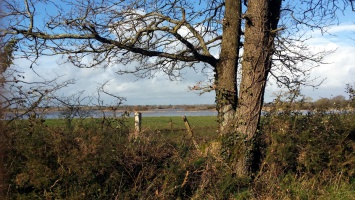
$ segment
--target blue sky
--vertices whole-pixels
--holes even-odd
[[[104,69],[100,68],[90,69],[80,69],[68,64],[58,65],[63,62],[59,56],[55,57],[42,57],[34,69],[36,73],[48,79],[59,75],[61,81],[73,78],[77,80],[75,85],[71,85],[59,91],[59,95],[68,95],[85,90],[85,94],[90,95],[95,95],[98,87],[105,82],[108,81],[105,89],[116,95],[124,97],[128,100],[123,103],[130,105],[158,105],[181,104],[212,104],[216,101],[214,92],[206,93],[200,96],[198,91],[190,91],[188,86],[192,86],[201,81],[206,80],[204,75],[191,69],[184,69],[182,78],[178,81],[170,81],[168,77],[162,73],[157,73],[154,78],[146,79],[141,79],[131,75],[118,75],[115,73],[119,66],[114,66]],[[349,12],[345,17],[341,17],[340,25],[330,27],[329,34],[322,35],[320,32],[314,32],[306,33],[313,37],[307,43],[314,49],[338,50],[329,56],[324,60],[329,64],[325,64],[311,72],[312,77],[318,77],[326,80],[316,89],[309,87],[305,87],[301,89],[301,93],[316,100],[322,97],[329,98],[333,96],[342,95],[346,96],[345,92],[345,85],[348,83],[355,83],[355,24],[355,16],[353,12]],[[27,81],[36,81],[40,78],[33,71],[28,68],[28,61],[24,60],[16,60],[14,63],[24,71]],[[265,102],[270,102],[275,98],[275,94],[279,93],[283,88],[278,88],[275,83],[270,82],[267,87],[265,97]],[[101,96],[107,105],[116,102],[108,96]]]

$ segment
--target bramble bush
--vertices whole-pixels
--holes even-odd
[[[217,156],[203,153],[203,149],[197,149],[187,134],[182,134],[183,124],[172,122],[172,118],[166,122],[166,128],[158,129],[144,129],[140,137],[136,141],[129,138],[131,119],[115,117],[64,120],[65,124],[54,121],[33,118],[26,120],[15,120],[4,126],[1,140],[5,145],[6,195],[7,199],[191,199],[308,199],[323,198],[334,199],[338,198],[351,199],[355,194],[355,113],[350,110],[334,110],[314,108],[306,113],[299,112],[294,106],[299,106],[299,101],[295,104],[295,97],[291,102],[276,101],[274,108],[261,120],[259,132],[262,138],[259,142],[261,162],[252,182],[247,182],[235,176],[234,171]],[[216,139],[213,127],[202,128],[192,124],[197,143],[204,148]],[[215,120],[209,117],[204,120]]]
[[[174,137],[177,141],[166,139],[160,132],[147,132],[136,141],[129,141],[127,127],[116,127],[109,128],[100,124],[111,124],[98,119],[73,120],[71,126],[48,126],[39,119],[31,122],[27,120],[22,121],[18,120],[14,121],[5,130],[8,143],[5,167],[9,178],[8,183],[9,189],[6,196],[10,199],[136,199],[142,198],[148,199],[180,197],[184,199],[193,194],[203,167],[203,162],[200,158],[195,161],[193,150],[189,140],[183,136]]]
[[[350,110],[334,110],[323,108],[316,108],[305,113],[294,109],[292,103],[288,103],[287,109],[278,109],[278,105],[261,121],[261,131],[264,136],[263,153],[263,161],[261,164],[259,174],[254,182],[256,193],[259,198],[291,198],[312,199],[321,196],[332,199],[343,192],[342,199],[350,199],[354,196],[355,182],[355,113]]]

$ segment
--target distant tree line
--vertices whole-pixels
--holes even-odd
[[[301,98],[301,99],[293,102],[294,109],[297,110],[341,110],[354,109],[355,107],[355,102],[353,98],[351,98],[347,99],[345,96],[341,95],[336,95],[338,96],[331,97],[329,98],[323,97],[316,100],[315,101],[310,97]],[[278,109],[282,109],[280,110],[287,109],[288,104],[290,103],[286,100],[277,99],[272,102],[266,103],[265,104],[263,108],[267,110],[271,108],[275,107],[276,103],[278,105]]]

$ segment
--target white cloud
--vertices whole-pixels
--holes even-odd
[[[69,94],[84,90],[89,94],[95,94],[96,89],[104,82],[109,81],[105,89],[116,95],[128,98],[125,104],[208,104],[214,103],[214,92],[200,96],[195,92],[188,91],[188,86],[191,86],[202,80],[207,78],[200,73],[196,73],[193,69],[184,69],[181,81],[170,82],[167,76],[162,73],[157,73],[155,78],[147,79],[139,79],[133,75],[129,74],[120,76],[115,73],[121,65],[112,66],[105,69],[100,68],[90,69],[79,69],[69,64],[57,65],[62,60],[58,57],[44,57],[39,60],[39,65],[34,68],[37,73],[48,79],[53,78],[57,75],[62,76],[61,81],[73,78],[77,79],[77,83],[61,90],[60,94]],[[328,56],[325,61],[329,63],[313,70],[312,77],[317,77],[326,78],[325,82],[315,90],[311,88],[302,88],[302,93],[313,98],[315,100],[321,97],[327,97],[339,95],[345,95],[344,90],[346,83],[354,83],[355,65],[355,41],[348,36],[354,35],[355,25],[342,25],[333,27],[328,31],[335,35],[327,35],[315,34],[308,43],[316,49],[332,49],[339,48],[336,52]],[[25,60],[17,60],[16,63],[25,73],[26,81],[37,81],[38,77],[33,71],[29,69],[29,62]],[[270,101],[274,98],[273,93],[279,90],[275,85],[267,86],[265,101]],[[107,104],[114,100],[104,96]]]
[[[355,25],[353,24],[345,24],[338,26],[334,26],[330,28],[328,32],[332,34],[335,34],[345,32],[355,31]]]
[[[355,40],[351,39],[351,36],[355,35],[355,25],[349,25],[347,24],[343,25],[331,27],[328,32],[334,35],[328,35],[314,34],[312,38],[307,42],[315,51],[320,50],[333,50],[337,49],[335,52],[327,56],[323,61],[329,64],[324,64],[319,67],[312,70],[311,73],[311,78],[319,77],[319,80],[325,79],[323,83],[316,89],[309,87],[305,87],[301,89],[303,94],[311,97],[315,100],[324,97],[329,98],[332,96],[342,95],[347,97],[347,94],[344,92],[346,84],[354,82],[355,66]],[[272,101],[274,92],[281,90],[272,85],[267,88],[266,101]]]
[[[329,29],[329,33],[333,34],[335,35],[326,35],[320,39],[312,41],[312,45],[318,47],[322,47],[327,50],[334,49],[338,49],[333,53],[326,57],[324,61],[330,64],[325,64],[320,67],[313,70],[312,72],[312,76],[315,77],[319,76],[326,79],[322,85],[320,86],[318,90],[311,90],[308,88],[304,89],[304,91],[308,96],[312,96],[312,98],[317,99],[321,97],[329,97],[338,95],[342,95],[346,96],[345,92],[345,84],[354,82],[355,62],[355,40],[350,38],[355,35],[355,25],[351,25],[345,24],[346,25],[334,26]],[[315,41],[321,41],[318,43]]]
[[[59,91],[58,95],[68,95],[85,90],[86,95],[96,94],[97,88],[107,81],[108,81],[104,89],[113,94],[124,97],[128,100],[123,103],[132,105],[135,104],[157,104],[214,104],[214,93],[205,94],[201,96],[194,92],[188,90],[188,86],[194,85],[199,81],[206,79],[201,73],[197,73],[191,69],[184,69],[182,81],[170,81],[165,73],[157,73],[157,76],[150,79],[140,79],[131,74],[123,75],[118,75],[114,72],[121,66],[117,65],[109,67],[105,69],[99,68],[78,68],[68,64],[58,65],[62,60],[58,57],[44,57],[39,60],[39,66],[34,67],[35,72],[47,79],[53,78],[57,76],[62,76],[59,81],[62,81],[70,79],[77,79],[76,84],[75,85],[71,85]],[[30,82],[37,81],[40,79],[29,67],[29,62],[25,60],[17,60],[16,65],[21,66],[21,70],[25,72],[26,77],[26,81]],[[108,105],[115,100],[104,95],[102,96]]]

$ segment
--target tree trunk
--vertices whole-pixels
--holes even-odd
[[[239,55],[240,32],[241,16],[241,0],[226,0],[225,3],[225,14],[223,22],[223,31],[221,49],[219,60],[216,66],[215,72],[216,96],[216,101],[218,114],[219,130],[220,134],[226,134],[230,129],[232,124],[234,124],[234,119],[235,111],[237,100],[237,84],[236,79]]]
[[[279,17],[281,4],[281,0],[254,0],[248,2],[248,10],[244,17],[246,21],[245,34],[244,51],[242,65],[242,78],[239,90],[239,94],[238,103],[235,116],[235,135],[228,141],[233,141],[232,155],[230,155],[231,163],[239,177],[245,177],[250,178],[252,174],[252,169],[255,165],[256,158],[254,152],[255,143],[257,139],[256,135],[262,108],[267,77],[271,67],[271,61],[274,50],[274,40],[276,33],[276,29]]]

